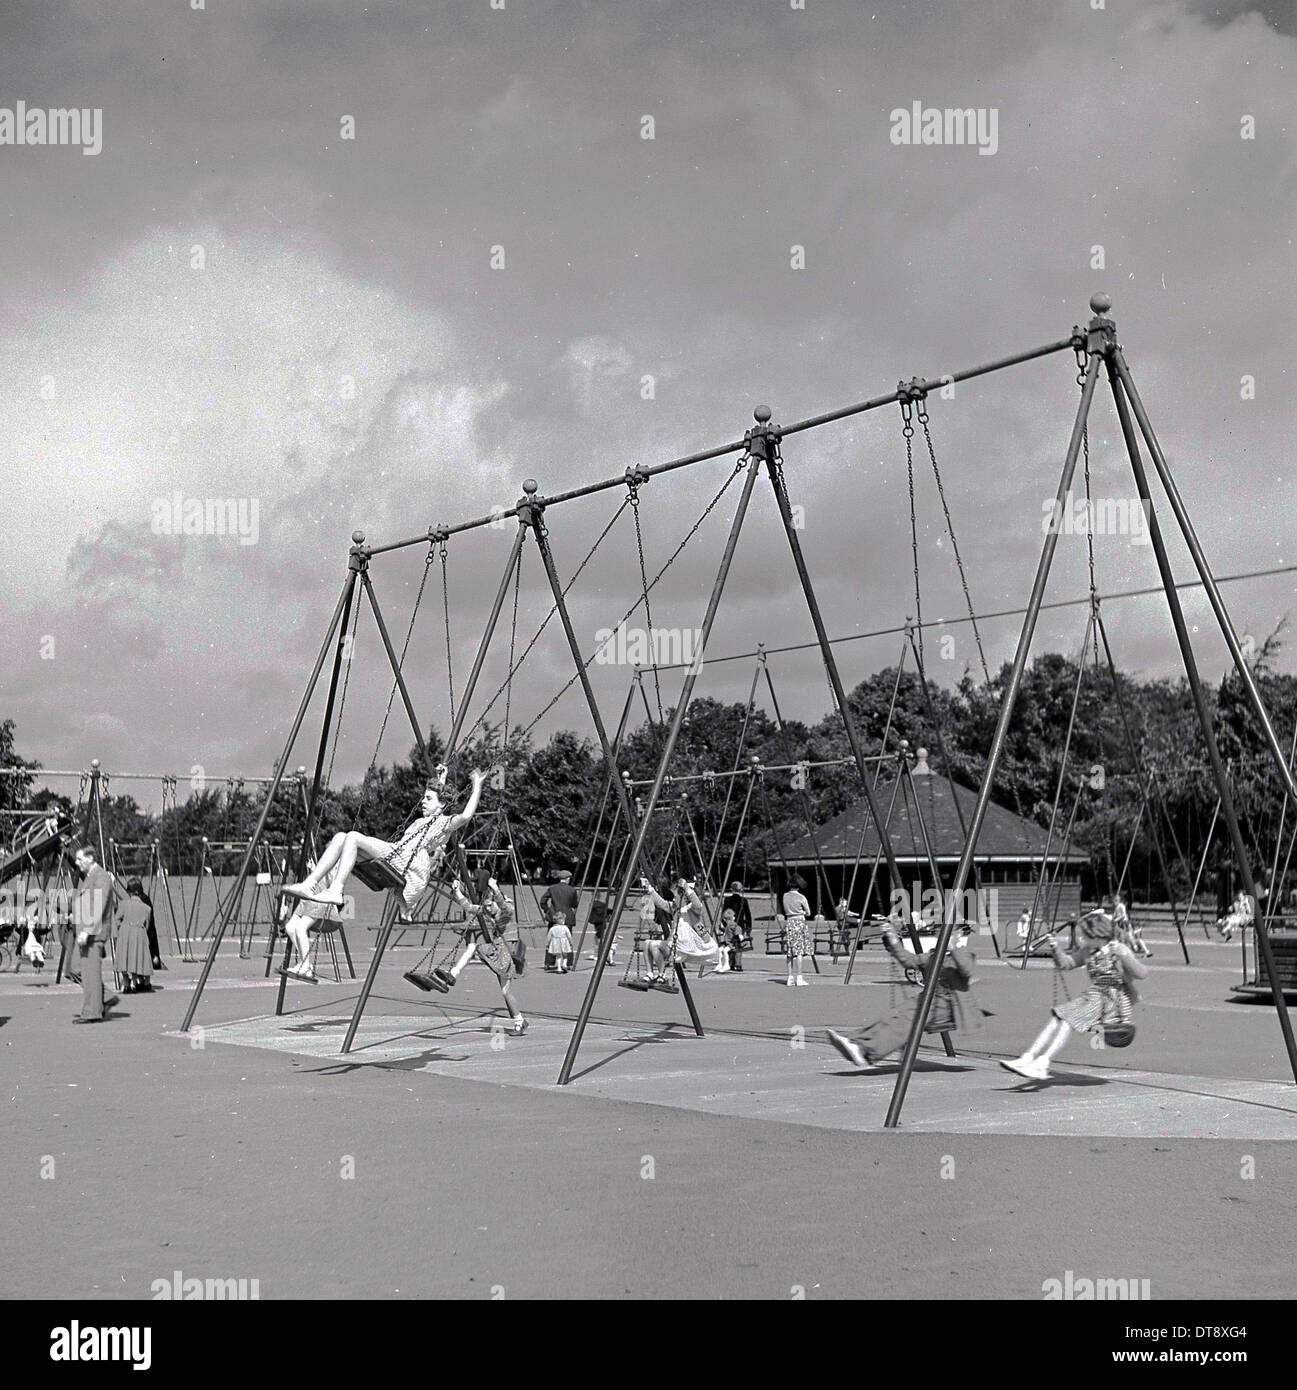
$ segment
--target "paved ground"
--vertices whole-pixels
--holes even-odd
[[[6,1061],[4,1248],[0,1295],[146,1296],[152,1280],[172,1275],[258,1278],[262,1298],[292,1295],[615,1296],[935,1296],[1040,1297],[1042,1281],[1065,1274],[1151,1279],[1154,1296],[1294,1296],[1289,1183],[1297,1110],[1271,1009],[1227,1002],[1237,950],[1194,943],[1195,966],[1177,968],[1160,948],[1134,1048],[1096,1057],[1074,1042],[1051,1088],[1021,1087],[991,1061],[1032,1034],[1051,1003],[1051,972],[984,964],[983,1000],[995,1013],[984,1036],[954,1064],[931,1054],[914,1080],[902,1133],[879,1132],[891,1076],[852,1074],[818,1037],[888,1007],[890,989],[877,959],[851,987],[826,974],[804,990],[786,990],[758,956],[746,978],[708,979],[695,990],[709,1037],[688,1034],[679,1000],[607,988],[573,1087],[551,1085],[585,979],[528,973],[520,985],[533,1027],[524,1039],[492,1037],[493,983],[474,966],[451,1001],[416,994],[398,978],[415,954],[400,951],[382,977],[354,1059],[335,1056],[354,986],[293,987],[288,1019],[269,1022],[275,999],[256,962],[222,954],[193,1038],[176,1037],[192,969],[172,969],[160,994],[124,1000],[102,1028],[71,1028],[77,993],[24,974],[0,977],[0,1039]]]

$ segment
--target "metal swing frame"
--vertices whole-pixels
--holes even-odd
[[[1092,319],[1057,341],[958,372],[899,384],[897,390],[784,426],[773,425],[768,408],[754,411],[756,424],[740,439],[634,472],[636,484],[703,462],[738,455],[734,476],[744,479],[700,629],[702,651],[707,648],[758,476],[766,473],[860,781],[895,879],[900,878],[890,838],[870,785],[866,758],[807,564],[784,475],[782,443],[798,434],[967,380],[1068,350],[1085,361],[1081,400],[1066,451],[1056,498],[1059,515],[1071,485],[1100,371],[1106,371],[1185,669],[1242,879],[1256,898],[1256,884],[1211,724],[1194,650],[1152,498],[1140,444],[1143,440],[1267,745],[1288,792],[1297,801],[1297,781],[1288,765],[1211,569],[1119,346],[1106,294],[1091,297]],[[543,497],[531,479],[514,508],[379,546],[367,546],[362,532],[354,533],[345,582],[320,646],[252,841],[260,840],[277,785],[291,754],[336,634],[350,609],[358,582],[368,586],[368,566],[377,555],[517,518],[519,525],[466,691],[462,693],[446,755],[452,755],[525,538],[533,535],[542,557],[625,822],[636,829],[609,920],[615,926],[625,907],[702,662],[687,670],[642,815],[637,814],[621,777],[577,645],[543,524],[545,512],[571,500],[628,484],[624,475]],[[955,908],[968,881],[1058,543],[1059,527],[1052,527],[1045,538],[967,836],[929,972],[905,1048],[885,1124],[897,1126],[940,973],[956,927]],[[558,1084],[569,1084],[614,937],[611,930],[604,937],[559,1074]],[[1257,946],[1274,991],[1276,1011],[1293,1075],[1297,1082],[1297,1047],[1263,920],[1257,919]],[[316,811],[343,651],[340,639],[334,657],[306,825],[308,833]],[[381,936],[342,1050],[348,1051],[390,933],[390,922]],[[221,921],[181,1027],[190,1030],[225,926]],[[422,753],[427,750],[389,640],[383,641]],[[681,983],[696,1031],[702,1032],[686,983]],[[250,848],[239,871],[245,879],[252,860]]]

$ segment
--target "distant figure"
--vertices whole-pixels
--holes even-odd
[[[750,905],[744,893],[744,885],[736,880],[729,885],[728,893],[722,904],[722,910],[732,910],[742,939],[742,949],[750,949],[752,944],[753,919]]]
[[[807,982],[803,975],[802,960],[813,953],[813,943],[808,926],[810,904],[805,895],[806,883],[800,876],[795,876],[782,896],[782,911],[785,918],[785,949],[788,973],[786,984],[790,986],[805,986]]]
[[[554,884],[545,891],[540,900],[540,907],[549,926],[561,920],[569,928],[576,926],[576,911],[580,898],[580,891],[571,885],[571,871],[563,869],[556,872]]]
[[[571,933],[576,924],[576,912],[580,897],[579,891],[570,884],[571,872],[565,868],[556,872],[554,882],[541,897],[539,905],[545,921],[551,932],[555,926],[563,926],[567,932],[567,955],[572,953]],[[557,963],[555,953],[549,945],[547,939],[545,969],[550,970],[556,968]]]
[[[596,942],[596,955],[601,948],[605,931],[607,930],[610,917],[610,907],[604,900],[598,900],[591,905],[589,923],[594,933]],[[616,955],[616,935],[614,931],[608,954],[608,963],[615,963]]]
[[[72,1020],[80,1024],[101,1022],[104,1018],[103,959],[111,928],[114,893],[112,878],[98,862],[95,851],[84,845],[76,851],[75,864],[82,881],[73,903],[72,928],[75,934],[76,961],[83,994],[82,1012]]]
[[[152,909],[145,895],[141,879],[132,876],[127,883],[127,896],[120,906],[116,924],[116,966],[124,981],[123,989],[126,994],[152,992],[151,977],[153,962],[148,933],[148,925],[152,916]]]
[[[553,969],[558,973],[566,973],[571,969],[574,947],[571,927],[564,921],[555,921],[549,928],[546,946],[547,960],[553,962]]]
[[[1025,945],[1029,938],[1032,924],[1032,916],[1030,907],[1024,907],[1016,923],[1016,934],[1017,940]]]
[[[1230,941],[1235,930],[1241,930],[1254,920],[1255,906],[1251,895],[1244,890],[1240,890],[1226,913],[1215,924],[1221,940]]]
[[[740,973],[743,971],[742,958],[744,947],[742,936],[733,908],[725,907],[723,911],[719,932],[719,940],[723,951],[727,953],[729,970]]]

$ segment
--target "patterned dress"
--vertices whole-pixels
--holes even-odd
[[[785,954],[790,957],[813,955],[813,939],[807,923],[810,906],[805,896],[797,890],[790,890],[783,895],[783,908],[785,919]]]
[[[435,817],[421,817],[416,819],[395,844],[387,862],[406,879],[402,896],[406,909],[413,910],[426,890],[433,872],[440,866],[451,829],[451,817],[443,814]]]
[[[1054,1008],[1053,1014],[1078,1032],[1095,1032],[1108,1025],[1132,1023],[1136,995],[1126,976],[1113,944],[1109,942],[1084,961],[1090,980],[1089,988],[1075,999]],[[1055,956],[1061,968],[1072,969],[1079,964],[1076,958],[1060,950]]]

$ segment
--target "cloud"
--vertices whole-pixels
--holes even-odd
[[[351,530],[385,541],[513,503],[524,475],[551,492],[738,438],[762,402],[783,422],[1064,335],[1097,287],[1113,292],[1122,340],[1211,556],[1223,571],[1282,559],[1296,494],[1286,467],[1293,286],[1292,7],[1230,4],[877,6],[822,0],[802,11],[689,5],[356,9],[333,1],[167,12],[126,0],[107,22],[88,2],[64,25],[25,5],[1,18],[0,90],[63,91],[105,109],[104,152],[93,161],[6,151],[12,253],[0,267],[0,477],[21,481],[2,566],[16,639],[11,701],[27,751],[62,749],[69,709],[102,710],[131,732],[114,746],[58,754],[264,766],[272,756],[341,584]],[[979,608],[1011,607],[1024,600],[1077,398],[1069,355],[961,385],[929,408],[942,478]],[[905,451],[895,408],[787,439],[784,463],[830,628],[888,627],[914,610]],[[763,483],[740,547],[713,652],[807,639],[806,616]],[[511,532],[489,528],[453,539],[449,564],[452,648],[460,678],[476,647]],[[999,153],[890,145],[888,112],[909,102],[999,108]],[[731,467],[728,459],[657,478],[643,489],[641,521],[650,567],[662,563]],[[173,494],[259,501],[260,543],[204,535],[175,544],[147,533],[152,501]],[[914,479],[926,616],[959,614],[964,599],[921,435]],[[582,641],[629,606],[639,570],[626,518],[572,595]],[[730,511],[719,507],[655,594],[654,621],[694,626],[709,590]],[[1176,669],[1170,629],[1152,601],[1108,610],[1120,660],[1157,672]],[[358,772],[388,691],[367,619],[347,716],[366,732],[340,747],[339,769]],[[549,511],[546,521],[566,576],[620,501],[617,491]],[[421,708],[446,717],[444,632],[424,615],[409,658]],[[374,563],[389,626],[402,631],[425,560],[421,545]],[[571,673],[567,650],[547,633],[514,696],[528,718]],[[1106,404],[1092,429],[1095,484],[1126,494],[1130,474]],[[1154,582],[1147,552],[1108,542],[1098,555],[1103,588]],[[1241,625],[1264,631],[1293,599],[1284,584],[1232,590]],[[813,660],[790,668],[789,714],[818,716],[827,694]],[[520,591],[523,640],[552,601],[529,548]],[[890,637],[842,649],[849,681],[896,657]],[[1067,538],[1050,596],[1084,593],[1085,551]],[[1040,645],[1074,648],[1081,620],[1070,612],[1042,618]],[[987,628],[992,662],[1010,654],[1014,622]],[[598,671],[600,697],[617,706],[625,673]],[[977,657],[964,629],[941,679]],[[41,661],[36,642],[52,631],[64,658]],[[356,115],[357,140],[339,140],[341,113]],[[585,730],[571,695],[555,714]],[[1203,625],[1205,668],[1221,660]],[[719,694],[744,698],[739,670]]]

